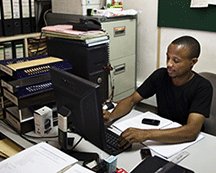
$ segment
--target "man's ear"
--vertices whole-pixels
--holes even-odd
[[[198,57],[197,59],[196,57],[192,59],[192,66],[198,62]]]

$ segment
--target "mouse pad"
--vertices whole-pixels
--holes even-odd
[[[131,173],[139,173],[144,172],[153,173],[163,166],[167,163],[169,162],[157,156],[153,156],[155,157],[148,157],[142,161],[139,165],[132,170]],[[173,167],[166,171],[166,173],[194,173],[193,171],[183,167],[176,164]]]

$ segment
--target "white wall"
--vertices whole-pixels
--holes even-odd
[[[165,57],[166,45],[168,45],[170,41],[171,41],[175,38],[180,36],[181,35],[190,35],[194,37],[200,42],[201,46],[201,52],[198,63],[195,65],[194,70],[198,72],[207,71],[216,73],[216,43],[215,45],[216,37],[216,33],[214,32],[199,31],[191,30],[180,29],[166,28],[162,28],[161,31],[161,43],[160,58],[160,62],[161,66],[164,66],[165,64]]]
[[[190,30],[171,28],[157,28],[157,16],[158,0],[135,0],[137,1],[129,0],[124,0],[124,9],[134,9],[138,11],[138,30],[137,37],[138,35],[137,44],[137,84],[141,83],[147,76],[157,68],[157,66],[166,66],[166,50],[169,43],[177,37],[184,35],[190,35],[195,37],[200,42],[201,46],[201,54],[198,62],[193,69],[198,72],[207,71],[216,73],[216,43],[215,45],[216,37],[216,33],[214,32],[199,31],[195,30]],[[155,98],[147,100],[147,103],[155,105]]]
[[[142,81],[156,68],[157,60],[157,0],[135,0],[137,1],[129,0],[124,0],[123,3],[125,9],[134,9],[138,11],[138,15],[137,36],[137,67],[137,79],[138,81]]]

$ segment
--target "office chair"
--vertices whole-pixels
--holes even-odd
[[[208,72],[201,72],[200,75],[207,79],[211,82],[213,89],[213,94],[211,107],[210,114],[209,118],[206,119],[204,125],[204,132],[209,133],[207,134],[211,134],[215,136],[216,136],[216,74]]]

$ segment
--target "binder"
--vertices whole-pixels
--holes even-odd
[[[0,60],[4,60],[4,47],[1,43],[0,46]]]
[[[30,14],[30,9],[29,0],[20,0],[21,10],[20,9],[21,14],[21,18],[22,32],[24,34],[31,33],[31,29]]]
[[[4,47],[3,50],[4,48],[4,58],[5,60],[12,59],[13,59],[13,53],[12,42],[5,42],[3,43]]]
[[[12,7],[13,21],[13,25],[14,29],[13,33],[14,35],[19,34],[23,33],[22,32],[21,29],[21,25],[20,10],[20,4],[19,0],[12,0]]]
[[[2,12],[2,17],[1,15],[2,19],[3,31],[3,35],[8,36],[10,36],[14,34],[13,23],[12,9],[12,5],[11,0],[1,0],[0,2],[2,3],[0,4],[2,8],[1,10]]]
[[[30,20],[31,30],[32,34],[34,32],[36,32],[36,24],[35,9],[35,0],[29,0],[30,10]]]
[[[13,50],[13,56],[14,60],[16,58],[23,58],[25,56],[24,51],[24,41],[22,40],[16,40],[14,41],[13,42],[13,46],[12,44]]]
[[[2,14],[1,15],[2,12],[2,8],[1,10],[2,6],[1,6],[0,7],[0,36],[4,35],[3,34],[2,21],[2,16],[1,18]],[[0,0],[0,1],[1,1],[2,0]],[[1,5],[1,3],[0,4]]]

